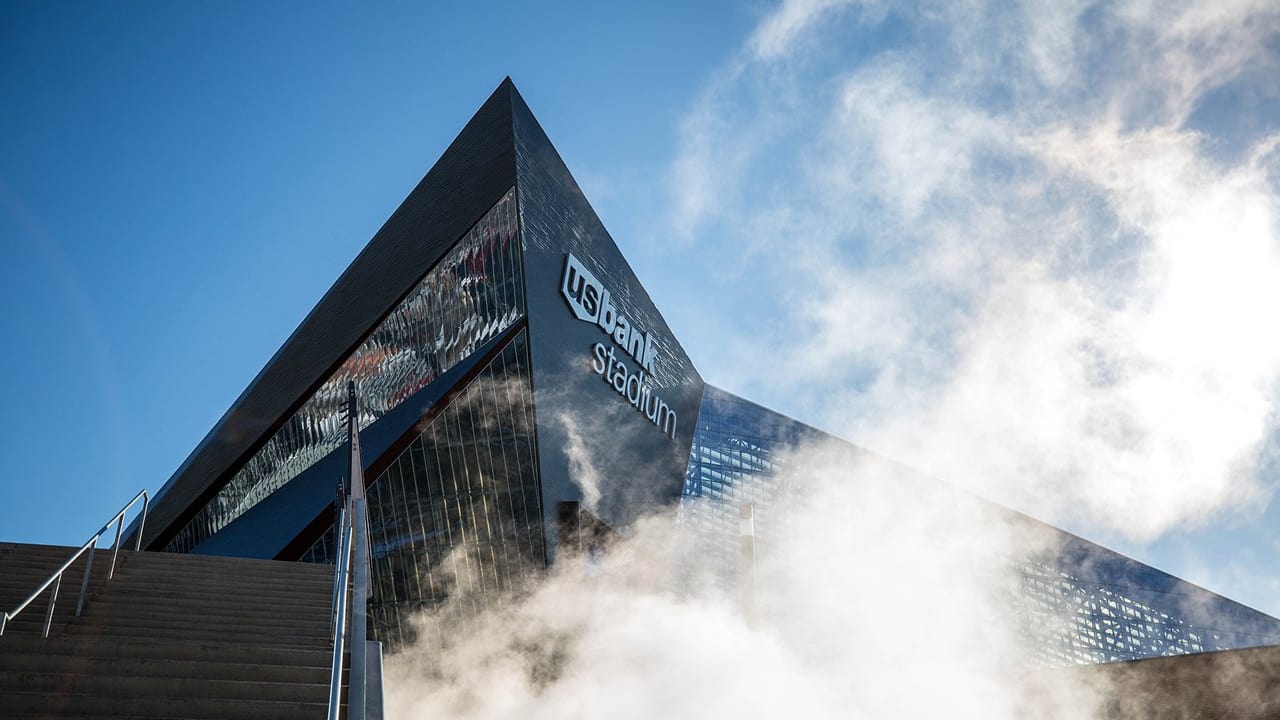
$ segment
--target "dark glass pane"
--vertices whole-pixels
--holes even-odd
[[[370,612],[375,635],[393,645],[413,634],[405,619],[412,611],[436,606],[450,598],[464,615],[489,607],[502,593],[519,587],[528,573],[546,563],[541,538],[541,514],[532,424],[524,421],[532,409],[526,335],[522,332],[445,406],[387,470],[371,482],[368,492],[374,563]],[[532,498],[532,502],[511,502],[513,496]]]

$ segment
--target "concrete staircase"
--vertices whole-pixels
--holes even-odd
[[[47,601],[43,594],[0,635],[0,718],[70,718],[321,719],[326,713],[332,651],[328,640],[333,566],[146,552],[120,552],[114,579],[104,585],[111,551],[96,551],[87,607],[79,618],[73,615],[84,567],[83,557],[64,576],[49,638],[40,637]],[[0,543],[0,610],[11,610],[74,552],[74,548]]]

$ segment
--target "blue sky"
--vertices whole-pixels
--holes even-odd
[[[1279,615],[1274,455],[1280,350],[1274,337],[1280,198],[1280,19],[1266,4],[1136,6],[801,2],[616,7],[513,6],[452,10],[385,4],[358,11],[342,5],[5,4],[0,11],[0,234],[7,257],[0,372],[10,380],[0,450],[10,462],[0,507],[0,540],[76,544],[139,487],[160,487],[503,78],[511,75],[707,380]]]

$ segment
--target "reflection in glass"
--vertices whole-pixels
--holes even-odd
[[[345,406],[347,381],[356,379],[360,394],[360,428],[364,428],[523,316],[523,284],[514,187],[468,232],[282,427],[244,464],[210,502],[165,546],[167,551],[188,552],[340,445],[346,436],[340,414]]]
[[[370,485],[368,495],[372,556],[371,626],[376,637],[394,646],[414,639],[421,630],[438,633],[437,641],[444,641],[440,618],[422,615],[415,624],[408,621],[410,612],[436,607],[450,598],[449,617],[455,620],[476,615],[521,586],[528,572],[544,566],[541,505],[535,456],[533,410],[526,334],[522,331],[453,399]],[[333,528],[306,553],[302,560],[329,562],[333,548]]]

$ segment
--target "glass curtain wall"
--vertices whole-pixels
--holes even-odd
[[[167,551],[188,552],[343,443],[346,429],[342,420],[348,380],[356,379],[359,390],[360,425],[363,429],[521,318],[524,313],[522,263],[514,187],[488,211],[282,427],[243,465],[209,503],[163,548]]]
[[[1132,560],[1045,527],[1057,536],[1054,550],[1034,557],[1006,558],[1016,573],[1016,589],[1009,601],[1010,620],[1028,641],[1029,663],[1044,666],[1100,663],[1280,643],[1280,622]],[[739,507],[751,503],[755,516],[756,550],[762,557],[770,551],[770,538],[783,531],[770,509],[793,492],[803,492],[803,488],[781,486],[780,454],[819,432],[719,389],[707,386],[697,422],[678,520],[678,556],[673,580],[679,587],[709,578],[731,592],[739,580]],[[1104,559],[1110,568],[1122,564],[1129,586],[1110,581],[1099,566]],[[993,514],[1005,512],[992,506]]]
[[[452,399],[368,487],[372,564],[372,590],[369,607],[373,635],[393,647],[416,638],[420,630],[441,634],[448,631],[434,615],[423,615],[411,621],[413,613],[451,601],[447,615],[453,622],[478,614],[522,587],[528,573],[545,565],[526,331],[521,331],[471,382]],[[303,560],[329,562],[333,547],[333,528],[307,552]]]
[[[678,585],[710,579],[725,589],[736,585],[739,576],[741,507],[751,505],[758,536],[766,537],[774,530],[771,510],[781,499],[779,456],[813,432],[807,427],[711,386],[706,386],[696,425],[677,518],[677,533],[681,544],[673,574]],[[768,552],[767,543],[757,546],[758,552]]]
[[[1280,627],[1273,624],[1268,627],[1256,618],[1234,618],[1228,611],[1216,613],[1211,625],[1191,623],[1179,609],[1209,593],[1188,587],[1182,592],[1163,593],[1160,601],[1138,599],[1131,588],[1086,580],[1042,560],[1028,559],[1017,564],[1020,594],[1017,598],[1019,626],[1036,664],[1048,666],[1101,663],[1266,645],[1280,643]],[[1194,608],[1203,616],[1208,608]]]

